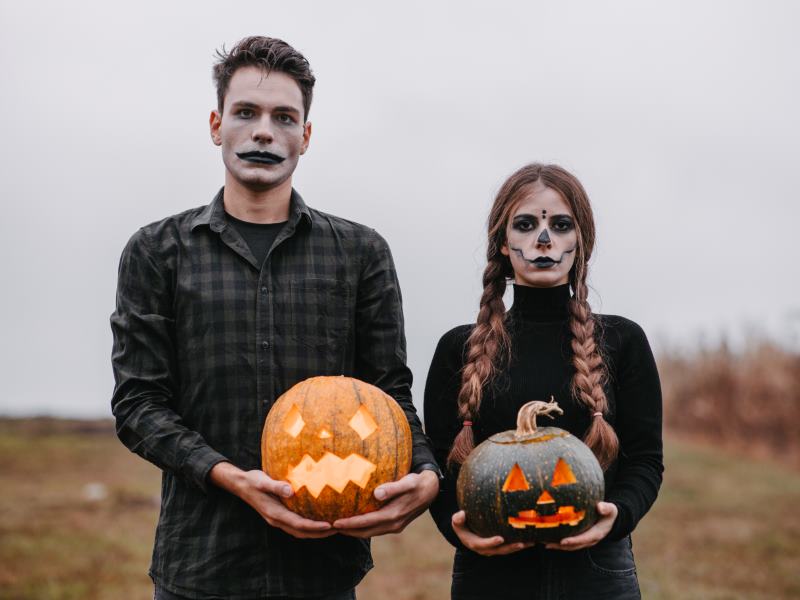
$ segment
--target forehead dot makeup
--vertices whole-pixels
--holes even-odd
[[[545,219],[546,217],[547,212],[544,208],[542,211],[542,219]]]

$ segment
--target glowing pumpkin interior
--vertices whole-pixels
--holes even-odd
[[[378,466],[357,453],[352,453],[344,459],[330,452],[325,452],[321,459],[316,461],[308,454],[304,454],[298,464],[289,466],[286,479],[292,487],[295,493],[304,487],[314,498],[318,497],[327,485],[340,494],[351,481],[363,490]],[[362,404],[347,423],[363,442],[378,429],[378,425],[365,406]],[[293,438],[297,438],[306,426],[298,406],[293,405],[283,422],[283,430]],[[322,439],[333,439],[333,435],[326,427],[313,434]]]
[[[565,525],[575,526],[585,517],[585,510],[576,511],[574,506],[555,506],[556,502],[552,495],[545,489],[537,499],[535,508],[521,511],[515,516],[510,516],[508,522],[512,527],[520,529],[528,527],[541,528],[550,528]],[[509,473],[502,487],[502,492],[515,492],[529,490],[530,486],[521,468],[516,463]],[[554,469],[550,486],[555,487],[577,483],[577,479],[569,465],[563,458],[559,458]]]

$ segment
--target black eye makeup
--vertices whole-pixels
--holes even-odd
[[[538,220],[531,215],[518,215],[513,219],[512,224],[512,228],[518,231],[525,232],[529,232],[535,230],[538,225]]]
[[[571,217],[564,215],[559,215],[550,218],[549,223],[551,230],[558,233],[566,233],[574,229],[574,222]]]

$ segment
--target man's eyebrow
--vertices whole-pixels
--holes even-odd
[[[232,107],[243,108],[248,108],[253,109],[258,108],[258,105],[254,103],[247,101],[237,101],[232,104]]]
[[[259,104],[244,100],[232,102],[231,108],[242,109],[249,109],[258,110],[262,108]],[[300,111],[299,109],[289,105],[279,105],[272,108],[270,112],[276,112],[289,113],[299,115]]]
[[[294,107],[290,106],[277,106],[272,110],[275,112],[285,112],[297,114],[299,115],[300,114],[300,110]]]

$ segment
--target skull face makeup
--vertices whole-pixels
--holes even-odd
[[[544,185],[539,181],[530,187],[529,192],[519,203],[512,213],[506,228],[506,242],[501,249],[502,253],[509,257],[514,273],[515,284],[535,287],[551,287],[567,283],[569,279],[569,273],[575,261],[575,252],[578,244],[574,216],[567,202],[557,191]]]

